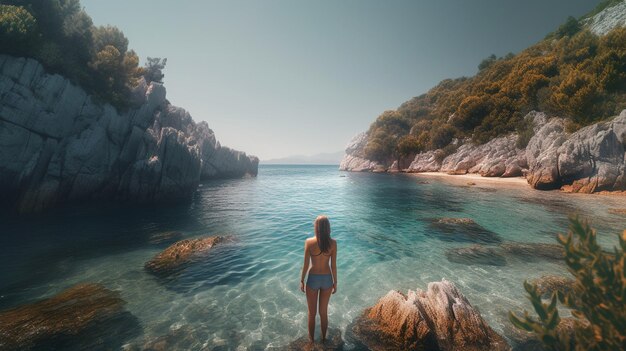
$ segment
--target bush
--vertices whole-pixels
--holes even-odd
[[[558,291],[553,293],[549,303],[543,303],[535,285],[525,282],[524,286],[538,318],[530,316],[526,310],[521,318],[510,311],[509,319],[518,328],[535,334],[549,350],[624,350],[626,346],[626,310],[625,306],[626,292],[626,273],[625,268],[626,230],[619,237],[619,248],[615,248],[613,253],[603,251],[596,241],[596,232],[585,222],[571,218],[569,234],[558,236],[558,240],[565,250],[565,259],[569,272],[575,277],[575,289],[571,292],[565,293]],[[561,319],[557,308],[557,300],[570,310],[575,319],[573,338],[567,333],[557,328]]]
[[[144,74],[144,69],[140,67],[137,54],[128,48],[128,40],[118,28],[112,26],[94,27],[91,18],[81,9],[80,0],[3,0],[4,5],[0,5],[0,52],[18,56],[30,57],[39,61],[49,72],[63,75],[102,101],[109,102],[120,110],[130,106],[130,90]],[[162,79],[165,60],[159,60],[156,69],[151,71],[152,76]]]
[[[471,138],[476,143],[484,143],[496,137],[520,130],[523,116],[532,110],[540,110],[552,115],[570,118],[576,125],[583,126],[614,116],[626,107],[626,28],[615,28],[605,36],[599,37],[586,30],[575,30],[574,22],[570,21],[560,28],[561,33],[570,33],[561,37],[542,41],[518,54],[497,58],[493,54],[480,64],[480,72],[473,77],[444,80],[425,94],[414,98],[401,105],[396,111],[387,111],[370,126],[369,136],[376,134],[376,141],[369,148],[381,161],[394,159],[394,153],[407,148],[407,142],[400,148],[398,144],[406,134],[414,135],[422,151],[442,148],[454,138]],[[526,144],[531,130],[524,130],[526,134],[521,136],[518,146]],[[452,129],[437,130],[448,124]]]
[[[162,71],[165,67],[167,62],[167,58],[160,59],[162,58],[156,58],[148,57],[146,64],[144,68],[144,73],[143,75],[147,83],[153,82],[162,83],[163,81],[164,75]]]

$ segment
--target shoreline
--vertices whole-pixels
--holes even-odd
[[[419,173],[404,173],[417,178],[437,178],[448,181],[457,185],[471,186],[476,185],[506,186],[519,187],[525,187],[534,190],[528,183],[525,177],[484,177],[477,173],[457,174],[450,174],[442,172],[421,172]]]
[[[614,190],[616,191],[606,191],[606,190],[590,193],[582,193],[566,191],[562,189],[544,190],[539,190],[532,187],[528,183],[525,177],[521,176],[517,177],[484,177],[477,173],[455,174],[450,174],[443,172],[421,172],[417,173],[403,172],[401,174],[406,174],[416,178],[437,178],[457,186],[488,186],[492,187],[525,188],[535,191],[546,192],[553,192],[575,196],[582,196],[589,195],[607,197],[626,197],[626,191]]]

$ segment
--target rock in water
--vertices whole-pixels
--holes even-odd
[[[211,178],[253,176],[257,174],[258,158],[221,146],[206,122],[195,123],[186,110],[171,105],[166,99],[166,88],[158,83],[140,83],[133,93],[137,98],[137,106],[121,113],[109,104],[97,103],[82,89],[63,77],[46,73],[36,60],[0,55],[0,194],[0,203],[23,212],[33,212],[66,202],[92,200],[112,200],[143,203],[190,199],[200,180]]]
[[[438,350],[442,351],[463,350],[473,351],[484,350],[511,350],[504,339],[489,327],[480,315],[454,285],[445,280],[429,283],[427,291],[418,290],[410,291],[405,295],[395,291],[391,291],[383,297],[372,307],[365,310],[361,316],[356,319],[351,328],[352,333],[359,343],[372,350]]]
[[[556,244],[538,243],[530,243],[508,242],[499,246],[505,251],[505,253],[527,260],[539,258],[556,261],[562,261],[564,256],[564,251],[562,246]]]
[[[501,239],[497,234],[484,228],[469,218],[440,218],[431,220],[430,227],[432,229],[425,234],[436,237],[441,240],[446,241],[469,242],[490,244],[488,243],[500,243]]]
[[[532,280],[530,284],[536,284],[538,291],[542,298],[550,298],[553,292],[558,291],[562,292],[567,294],[573,292],[576,288],[576,283],[573,279],[561,276],[551,275],[546,275],[539,278]]]
[[[187,239],[179,241],[170,246],[145,264],[145,269],[153,274],[162,275],[167,275],[181,266],[202,255],[208,253],[213,246],[224,241],[224,237],[218,236],[212,236],[210,237],[195,239]]]
[[[456,248],[447,250],[445,254],[447,259],[451,262],[469,265],[476,265],[474,264],[482,265],[503,266],[507,264],[505,257],[497,249],[480,245],[473,245],[469,247]]]
[[[98,284],[82,284],[70,288],[48,299],[14,308],[0,313],[0,350],[58,349],[96,349],[117,348],[127,339],[139,333],[140,329],[138,320],[123,309],[125,302],[120,298],[119,293],[109,290]]]
[[[292,342],[287,346],[286,351],[338,351],[343,350],[344,343],[341,334],[340,330],[335,328],[329,328],[327,331],[327,339],[323,344],[321,341],[317,340],[312,344],[309,342],[308,335],[303,336]]]

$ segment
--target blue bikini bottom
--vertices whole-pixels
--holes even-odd
[[[332,288],[333,284],[332,274],[313,274],[309,273],[306,283],[307,287],[314,290]]]

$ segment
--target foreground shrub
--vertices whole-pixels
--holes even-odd
[[[626,280],[625,269],[626,230],[619,237],[619,246],[611,253],[603,251],[596,241],[596,232],[586,223],[574,218],[570,220],[570,229],[568,235],[559,235],[558,240],[565,248],[565,259],[569,272],[575,277],[575,288],[566,293],[556,291],[552,295],[549,303],[543,303],[536,286],[525,282],[524,285],[537,316],[533,317],[525,310],[522,318],[510,312],[509,318],[516,327],[532,333],[550,350],[626,350]],[[557,328],[561,320],[557,307],[557,300],[570,310],[575,319],[573,335]]]

